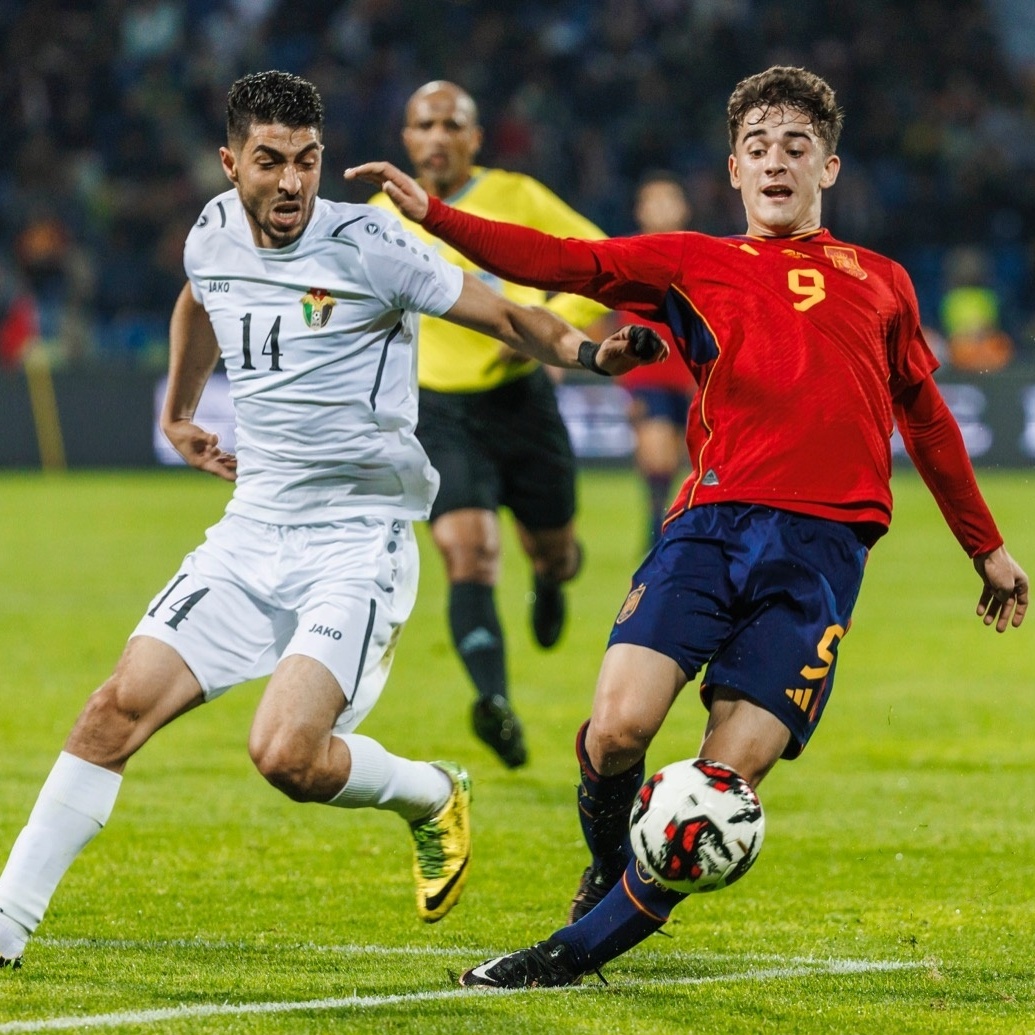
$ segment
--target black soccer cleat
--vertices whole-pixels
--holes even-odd
[[[0,956],[0,969],[10,966],[12,970],[16,970],[22,968],[22,957],[16,957],[12,959]]]
[[[569,912],[568,923],[572,924],[586,916],[610,891],[621,877],[611,880],[600,869],[592,865],[585,869],[580,880],[579,886],[572,900]]]
[[[463,973],[459,980],[460,986],[511,989],[558,987],[576,985],[581,982],[584,972],[576,961],[573,951],[568,945],[548,939],[528,948],[492,959]]]
[[[475,735],[494,751],[508,768],[517,768],[526,764],[528,758],[521,723],[506,698],[496,695],[490,698],[479,699],[474,703],[472,711],[472,722]]]

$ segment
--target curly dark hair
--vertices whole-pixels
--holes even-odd
[[[727,106],[728,123],[731,151],[735,149],[738,134],[749,111],[760,108],[764,115],[772,108],[798,111],[808,116],[815,132],[829,155],[835,154],[843,123],[843,112],[837,105],[835,93],[825,80],[803,68],[787,66],[773,66],[765,71],[741,80],[732,92]]]
[[[321,97],[313,84],[298,76],[281,71],[272,70],[242,76],[231,86],[227,100],[227,140],[232,145],[241,143],[247,138],[254,124],[268,125],[279,124],[292,128],[314,127],[322,137],[325,111]]]

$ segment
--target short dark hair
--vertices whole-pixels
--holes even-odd
[[[242,76],[231,86],[227,100],[227,140],[231,145],[245,141],[254,124],[266,125],[279,124],[292,128],[314,127],[322,137],[325,111],[320,95],[313,84],[298,76],[281,71],[272,70]]]
[[[735,148],[739,132],[749,111],[758,108],[765,114],[771,109],[792,109],[808,116],[814,130],[824,146],[828,155],[835,154],[843,123],[843,112],[837,105],[835,93],[825,80],[803,68],[784,66],[774,66],[765,71],[746,78],[737,84],[728,101],[727,111],[731,152]]]
[[[636,184],[637,193],[645,187],[655,183],[663,183],[677,187],[685,196],[687,193],[687,184],[683,177],[671,170],[659,168],[651,168],[641,174]]]

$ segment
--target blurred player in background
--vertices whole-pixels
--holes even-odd
[[[617,380],[630,395],[629,418],[635,437],[635,464],[646,489],[648,501],[647,546],[651,547],[660,538],[663,521],[670,503],[673,479],[686,465],[686,421],[694,386],[689,370],[674,348],[666,361],[636,368]],[[692,209],[683,181],[677,174],[664,170],[652,170],[640,179],[635,192],[633,214],[639,232],[649,234],[685,231],[691,225]],[[613,314],[614,327],[627,322],[627,314]]]
[[[501,537],[498,509],[507,506],[515,518],[519,540],[533,567],[532,629],[536,640],[544,649],[556,645],[565,619],[563,584],[577,574],[582,555],[575,535],[576,475],[573,449],[558,410],[552,382],[537,362],[482,334],[426,315],[420,320],[418,437],[442,480],[431,514],[431,535],[444,560],[449,589],[448,621],[452,642],[476,690],[472,716],[474,732],[512,769],[528,760],[523,728],[509,699],[504,637],[494,596],[500,568]],[[419,88],[407,102],[402,140],[419,182],[428,193],[474,214],[513,221],[561,236],[601,238],[604,234],[538,182],[526,175],[474,165],[483,137],[472,97],[452,82],[433,81]],[[607,311],[584,298],[547,293],[507,282],[485,272],[415,224],[404,224],[450,261],[460,265],[509,299],[526,304],[543,304],[579,327],[587,327]],[[391,208],[391,201],[381,193],[371,203]]]
[[[516,304],[444,260],[382,210],[319,199],[324,105],[312,84],[275,71],[246,76],[232,86],[227,103],[227,144],[219,152],[231,189],[208,202],[184,246],[187,280],[171,315],[169,384],[161,419],[163,431],[190,465],[236,483],[225,514],[148,607],[110,678],[93,694],[76,722],[0,875],[0,965],[16,965],[67,868],[109,819],[127,762],[160,727],[244,681],[269,675],[248,739],[251,758],[266,780],[295,801],[394,811],[408,823],[413,841],[418,915],[431,923],[453,908],[466,881],[470,856],[469,779],[457,763],[412,761],[353,731],[380,698],[402,628],[414,604],[419,562],[412,522],[427,518],[438,480],[414,434],[417,417],[415,370],[416,312],[440,316],[559,365],[622,373],[636,363],[628,334],[588,348],[582,333],[550,312]],[[229,455],[192,419],[203,389],[220,355],[225,363],[236,411],[238,456]],[[343,880],[350,860],[343,848]]]
[[[548,289],[582,292],[609,307],[668,324],[698,384],[687,433],[692,467],[661,540],[639,568],[614,624],[598,680],[590,719],[577,733],[579,815],[591,857],[572,904],[570,923],[544,941],[465,971],[461,985],[507,988],[572,984],[661,928],[684,895],[653,882],[637,865],[628,840],[629,809],[644,779],[644,755],[682,689],[704,667],[700,695],[710,714],[698,755],[731,766],[756,787],[778,760],[802,753],[829,699],[840,642],[848,630],[869,550],[887,530],[892,515],[890,435],[896,418],[911,457],[982,582],[976,613],[1000,632],[1022,623],[1028,602],[1028,577],[1011,557],[980,493],[960,432],[932,377],[937,364],[922,335],[916,294],[904,268],[877,253],[838,241],[821,224],[822,194],[837,180],[842,113],[827,82],[801,68],[775,67],[739,82],[728,101],[729,179],[744,201],[747,232],[719,239],[691,232],[596,241],[563,240],[515,225],[485,221],[445,206],[392,166],[376,162],[347,172],[381,180],[402,210],[494,272]]]

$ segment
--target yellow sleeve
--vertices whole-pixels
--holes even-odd
[[[418,380],[421,387],[443,392],[468,392],[485,391],[535,371],[537,361],[516,356],[494,339],[436,317],[421,316],[418,351]],[[527,175],[476,166],[468,183],[445,201],[454,207],[478,216],[521,224],[559,236],[598,239],[606,236],[597,226],[577,212],[546,187]],[[393,213],[408,230],[432,246],[446,260],[475,275],[504,296],[520,304],[546,306],[581,330],[594,324],[608,309],[580,296],[562,294],[550,295],[536,288],[513,284],[486,273],[451,247],[428,233],[424,228],[399,216],[387,195],[378,192],[368,202]]]

